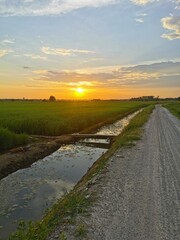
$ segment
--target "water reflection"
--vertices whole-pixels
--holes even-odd
[[[99,131],[95,134],[99,135],[97,134],[106,135],[112,135],[116,136],[120,134],[124,128],[125,127],[128,125],[130,120],[141,111],[143,110],[140,110],[136,112],[132,114],[131,114],[124,118],[115,122],[115,123],[107,125],[99,129]]]
[[[0,200],[1,203],[0,208],[0,224],[3,228],[0,229],[0,237],[7,238],[9,234],[15,230],[17,226],[17,222],[22,219],[25,220],[39,220],[45,212],[47,208],[51,207],[54,203],[73,188],[74,184],[81,179],[88,169],[105,151],[104,149],[94,148],[78,145],[67,145],[62,147],[51,155],[35,163],[29,168],[20,170],[8,176],[0,181],[0,193],[1,191]]]

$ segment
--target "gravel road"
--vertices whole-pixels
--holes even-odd
[[[157,106],[144,128],[144,132],[142,140],[138,141],[134,147],[126,149],[119,149],[110,159],[106,169],[101,175],[101,177],[93,187],[93,191],[97,192],[97,200],[90,209],[90,216],[81,218],[86,225],[88,231],[85,239],[92,240],[180,240],[180,121],[176,118],[165,108]],[[75,237],[69,235],[68,240]],[[67,234],[73,232],[66,230]]]

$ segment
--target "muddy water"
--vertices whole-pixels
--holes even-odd
[[[39,161],[33,164],[28,168],[20,170],[8,176],[0,181],[0,239],[7,239],[10,234],[15,231],[18,225],[18,221],[23,220],[27,221],[40,219],[49,207],[50,207],[65,194],[70,191],[99,157],[106,152],[109,145],[109,140],[103,139],[99,140],[93,139],[86,139],[75,144],[62,146],[59,150]],[[112,124],[101,128],[96,134],[109,135],[118,135],[126,125],[128,125],[130,119],[134,117],[137,112],[123,119]],[[102,143],[104,147],[103,148],[95,145],[93,147],[83,145],[90,142],[95,143]]]

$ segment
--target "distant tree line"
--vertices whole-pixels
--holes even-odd
[[[136,101],[156,101],[160,100],[160,101],[164,100],[167,101],[176,100],[180,101],[180,97],[174,98],[159,98],[159,96],[155,97],[156,96],[142,96],[140,97],[132,98],[129,100]]]
[[[134,101],[159,101],[157,100],[164,101],[180,101],[180,97],[174,98],[159,98],[159,96],[156,97],[152,96],[142,96],[140,97],[133,98],[127,99],[105,99],[107,100],[100,99],[84,100],[80,100],[83,101],[96,101],[94,102],[103,101]],[[0,101],[24,101],[22,102],[28,101],[39,102],[41,101],[46,102],[63,101],[76,101],[78,100],[62,99],[57,100],[54,96],[50,96],[49,99],[24,99],[26,98],[18,99],[0,99]]]

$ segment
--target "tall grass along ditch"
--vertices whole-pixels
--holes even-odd
[[[0,150],[3,151],[7,149],[21,145],[28,143],[28,138],[27,134],[17,134],[9,130],[10,129],[0,127]]]

